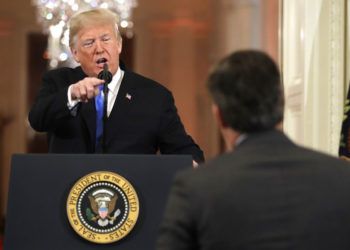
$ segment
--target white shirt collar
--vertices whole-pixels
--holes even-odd
[[[111,92],[116,96],[120,87],[122,78],[123,78],[124,72],[124,71],[119,68],[121,67],[118,67],[118,69],[114,76],[113,76],[112,80],[108,85],[109,92]]]

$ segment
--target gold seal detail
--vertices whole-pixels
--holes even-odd
[[[67,201],[67,213],[68,219],[75,232],[85,239],[92,242],[102,244],[106,244],[119,241],[131,232],[137,221],[139,213],[139,202],[137,194],[132,185],[124,178],[116,173],[102,171],[104,172],[93,172],[83,177],[76,182],[69,193]]]

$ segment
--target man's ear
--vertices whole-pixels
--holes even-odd
[[[118,54],[120,54],[122,50],[122,38],[120,37],[118,41]]]
[[[77,55],[77,50],[75,48],[71,47],[70,46],[71,53],[74,59],[77,63],[80,63],[79,58]]]
[[[212,111],[213,115],[215,118],[220,128],[225,128],[227,127],[227,123],[224,121],[222,113],[220,109],[217,105],[213,103],[212,106]]]

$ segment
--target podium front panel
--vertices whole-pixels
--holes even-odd
[[[161,221],[167,198],[175,173],[181,169],[190,168],[192,164],[192,158],[188,156],[166,155],[77,155],[57,154],[29,155],[13,155],[12,162],[5,233],[5,250],[42,250],[64,250],[95,249],[152,250],[154,247],[159,225]],[[127,179],[136,190],[139,199],[140,211],[136,225],[128,235],[119,241],[108,244],[98,244],[90,242],[80,237],[72,228],[67,218],[66,205],[68,194],[75,183],[83,176],[95,171],[111,171]]]

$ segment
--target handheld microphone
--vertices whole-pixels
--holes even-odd
[[[106,62],[103,66],[103,70],[98,74],[98,79],[104,80],[105,81],[103,87],[103,91],[105,98],[106,96],[105,101],[107,101],[108,93],[108,85],[112,80],[112,74],[108,69],[108,65]]]
[[[107,84],[110,83],[112,79],[112,75],[110,71],[108,69],[108,65],[106,62],[103,67],[103,70],[98,74],[98,78],[104,80],[106,85]]]

